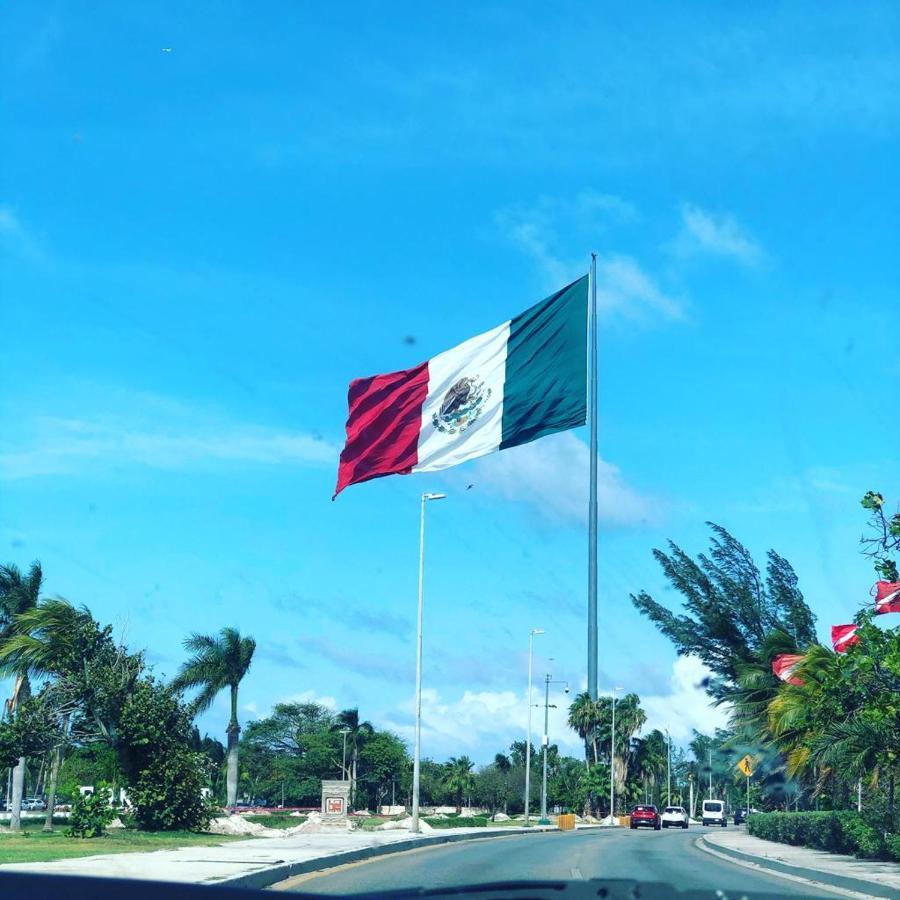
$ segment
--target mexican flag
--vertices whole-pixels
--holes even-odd
[[[875,614],[884,614],[894,612],[900,612],[900,582],[877,581],[875,588]]]
[[[859,642],[859,636],[856,634],[858,626],[855,624],[846,624],[844,625],[835,625],[831,626],[831,636],[833,648],[837,653],[845,653],[850,646]]]
[[[584,276],[517,316],[410,369],[357,379],[349,384],[347,438],[340,459],[335,497],[348,485],[388,475],[441,470],[495,451],[529,442],[543,436],[585,424],[587,404],[587,318],[588,276]]]
[[[772,666],[772,671],[779,679],[793,685],[804,685],[803,680],[793,674],[795,670],[804,657],[802,654],[780,654],[773,659]]]

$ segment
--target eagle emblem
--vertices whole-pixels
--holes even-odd
[[[432,423],[437,430],[446,434],[454,434],[463,432],[477,420],[487,399],[491,396],[491,389],[485,386],[477,375],[473,377],[464,377],[455,382],[445,394],[439,410],[432,415]]]

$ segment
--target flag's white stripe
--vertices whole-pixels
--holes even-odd
[[[423,405],[418,448],[418,462],[412,471],[433,471],[443,469],[486,454],[498,449],[502,438],[503,399],[510,321],[501,325],[429,360],[429,379],[428,394]],[[453,431],[440,418],[440,409],[449,390],[463,378],[474,378],[483,398],[474,420]],[[439,426],[435,426],[435,415],[438,419]]]
[[[899,598],[900,598],[900,590],[897,590],[876,601],[876,609],[880,609],[882,607],[890,604]]]

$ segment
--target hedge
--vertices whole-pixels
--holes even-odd
[[[429,817],[425,819],[428,824],[435,828],[486,827],[488,822],[487,817],[474,816],[476,817],[455,816],[446,818]]]
[[[837,811],[833,812],[804,812],[786,813],[780,812],[751,814],[748,819],[748,830],[750,834],[763,839],[870,859],[891,859],[900,860],[900,836],[883,835],[854,811]]]

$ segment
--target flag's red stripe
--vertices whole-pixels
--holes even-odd
[[[835,651],[839,653],[845,653],[848,647],[859,642],[859,638],[856,633],[857,627],[854,623],[845,625],[836,625],[831,627],[832,644]]]
[[[900,612],[900,582],[893,582],[879,581],[876,583],[875,614],[881,614],[895,612]]]
[[[350,386],[348,394],[349,413],[346,427],[347,441],[341,454],[335,496],[348,485],[391,474],[408,474],[416,463],[422,408],[427,395],[429,374],[427,361],[412,369],[354,380]]]

